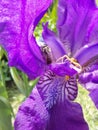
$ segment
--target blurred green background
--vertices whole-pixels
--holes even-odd
[[[25,99],[29,94],[35,85],[38,79],[34,80],[35,81],[30,81],[26,75],[18,70],[14,68],[10,68],[8,65],[7,56],[6,52],[4,51],[2,47],[0,47],[0,130],[13,130],[13,124],[15,116],[17,112],[18,108],[22,101],[26,100]],[[84,88],[79,85],[79,94],[76,100],[77,101],[82,105],[85,118],[89,124],[90,130],[98,130],[98,112],[90,98],[89,99],[88,93]],[[54,0],[54,2],[52,6],[44,16],[36,28],[34,33],[37,40],[41,35],[42,29],[42,23],[48,21],[50,29],[56,31],[57,9],[57,0]],[[97,4],[98,2],[98,0],[97,0]]]

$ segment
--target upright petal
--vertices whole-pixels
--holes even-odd
[[[8,52],[9,64],[9,65],[14,66],[27,73],[30,78],[34,78],[43,73],[45,66],[45,61],[44,61],[39,48],[33,35],[33,31],[35,27],[44,14],[48,8],[52,1],[53,0],[34,0],[36,1],[30,0],[25,0],[27,1],[19,0],[20,1],[14,0],[10,0],[6,1],[2,0],[1,2],[0,0],[0,42],[7,51]]]
[[[66,54],[63,44],[61,42],[54,32],[53,32],[49,29],[48,28],[48,24],[47,22],[44,26],[43,24],[43,31],[42,35],[43,33],[43,38],[45,42],[50,48],[52,52],[54,59],[56,60],[65,54]]]
[[[59,33],[61,40],[64,44],[68,44],[66,48],[67,48],[70,54],[72,51],[72,56],[76,51],[76,49],[79,49],[83,44],[84,46],[85,37],[88,33],[92,31],[97,33],[98,32],[96,28],[98,26],[97,23],[98,12],[96,8],[95,1],[93,0],[63,0],[59,0],[58,9],[58,18],[57,25]],[[90,29],[92,24],[93,25],[95,25],[91,27],[93,28],[91,29]],[[97,34],[96,37],[98,40]],[[91,43],[91,40],[88,41],[88,42],[90,41]],[[89,29],[91,30],[89,31],[88,31]],[[89,34],[90,36],[92,35],[90,34]],[[87,37],[85,38],[87,39]],[[86,40],[86,44],[87,42]]]

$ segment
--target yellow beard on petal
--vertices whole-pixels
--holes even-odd
[[[66,75],[65,78],[65,79],[67,82],[70,78],[70,76]]]

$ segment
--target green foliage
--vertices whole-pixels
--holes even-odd
[[[37,82],[38,79],[34,80],[35,81],[30,81],[30,85],[29,82],[28,77],[23,73],[22,72],[20,73],[16,70],[18,69],[12,68],[10,68],[11,75],[17,87],[22,94],[26,97],[28,97],[31,91]]]
[[[37,79],[33,81],[29,81],[28,77],[23,73],[14,68],[10,68],[9,69],[7,60],[6,56],[6,52],[0,47],[0,130],[13,130],[13,126],[12,123],[14,120],[14,111],[16,114],[16,107],[18,110],[19,103],[21,102],[28,96],[35,85],[37,83],[38,79]],[[12,83],[17,85],[15,86],[19,89],[17,90],[15,90],[12,92],[13,94],[13,98],[15,98],[15,94],[14,92],[18,91],[19,90],[18,95],[16,95],[16,99],[18,99],[18,97],[22,99],[21,101],[19,98],[18,103],[14,100],[18,105],[14,107],[13,103],[11,99],[11,96],[10,98],[10,102],[9,99],[8,93],[10,93],[12,88],[11,82]],[[10,92],[7,92],[7,90],[10,90]],[[7,84],[10,83],[10,85]]]
[[[12,124],[11,120],[12,114],[14,116],[13,110],[8,100],[8,97],[5,85],[6,85],[6,77],[5,79],[6,75],[4,75],[5,70],[4,72],[3,69],[4,66],[5,68],[6,64],[4,64],[4,60],[2,63],[2,59],[4,52],[0,47],[0,55],[1,53],[0,58],[0,63],[1,61],[0,68],[0,130],[12,130]]]
[[[57,5],[58,1],[56,0],[54,0],[54,1],[51,7],[41,20],[38,25],[35,29],[34,33],[37,39],[39,39],[40,36],[41,38],[42,31],[43,29],[42,24],[46,24],[44,23],[48,22],[49,28],[54,31],[56,32],[56,27],[57,13]]]
[[[9,106],[9,102],[5,99],[7,98],[1,97],[0,98],[0,130],[12,130],[11,116],[11,108]]]

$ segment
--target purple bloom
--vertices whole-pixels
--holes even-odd
[[[90,93],[90,96],[98,109],[98,71],[98,26],[98,11],[94,0],[59,0],[58,7],[58,14],[57,27],[58,33],[57,35],[48,28],[48,23],[43,24],[43,31],[42,35],[44,44],[38,46],[35,38],[33,34],[32,34],[37,24],[49,7],[53,0],[28,0],[24,1],[20,0],[10,0],[6,1],[2,0],[0,3],[0,42],[8,53],[9,63],[10,66],[14,66],[23,71],[32,79],[40,76],[39,82],[33,90],[31,94],[20,107],[15,121],[15,130],[87,130],[89,129],[87,124],[83,117],[82,110],[81,106],[78,103],[72,102],[77,96],[78,92],[78,88],[77,83],[81,83]]]

